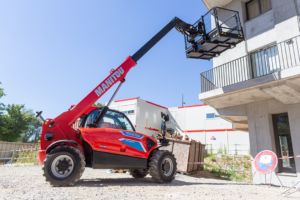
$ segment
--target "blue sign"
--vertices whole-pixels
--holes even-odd
[[[135,138],[140,139],[142,139],[144,136],[143,135],[132,132],[124,131],[119,131],[123,134],[122,135]]]
[[[119,139],[120,141],[131,147],[141,151],[146,152],[145,148],[144,147],[141,142],[136,141],[128,139],[127,139],[121,138],[123,139]]]

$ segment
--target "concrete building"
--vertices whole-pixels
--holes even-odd
[[[208,9],[216,6],[239,11],[241,24],[243,28],[245,40],[234,48],[230,49],[213,59],[213,69],[201,73],[201,92],[198,99],[216,109],[220,117],[232,123],[232,129],[238,130],[249,131],[251,155],[255,157],[261,150],[270,150],[275,152],[278,157],[300,155],[300,82],[300,36],[299,18],[300,0],[209,0],[202,0]],[[280,160],[276,169],[273,173],[272,184],[278,185],[291,186],[300,180],[300,158]],[[257,174],[254,179],[254,183],[262,183],[269,182],[269,176]],[[279,180],[273,175],[277,174]]]

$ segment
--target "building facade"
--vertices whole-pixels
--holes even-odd
[[[241,130],[233,130],[231,123],[217,116],[220,114],[213,108],[205,104],[180,107],[167,108],[163,106],[138,98],[130,98],[132,99],[117,100],[111,103],[109,108],[120,111],[127,115],[131,122],[135,127],[136,131],[153,137],[157,137],[158,132],[161,127],[161,112],[169,114],[170,118],[169,122],[166,123],[168,132],[171,134],[176,131],[180,133],[180,135],[188,135],[189,139],[199,140],[202,144],[206,144],[207,146],[208,153],[215,153],[222,151],[230,154],[249,155],[250,148],[249,135],[247,131]]]
[[[231,123],[219,117],[219,113],[215,109],[205,103],[200,105],[195,105],[189,106],[168,108],[172,120],[176,121],[179,125],[182,130],[183,134],[186,134],[191,139],[197,140],[206,145],[207,153],[221,153],[245,155],[249,155],[250,148],[249,135],[248,131],[240,130],[233,130]]]
[[[300,125],[300,53],[299,0],[226,0],[222,1],[216,0],[202,0],[208,9],[215,6],[239,11],[245,39],[234,48],[226,51],[219,56],[213,59],[213,69],[201,73],[201,91],[199,99],[217,110],[220,117],[232,123],[232,129],[238,130],[249,131],[250,147],[252,157],[256,156],[261,150],[270,150],[275,152],[279,158],[300,155],[300,135],[299,131]],[[276,169],[273,173],[272,184],[290,186],[300,181],[300,158],[280,160]],[[269,182],[271,177],[258,174],[254,178],[254,183],[262,183]]]

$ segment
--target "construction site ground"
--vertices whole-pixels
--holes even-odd
[[[149,174],[146,178],[138,179],[132,178],[129,174],[123,173],[114,173],[108,174],[106,170],[95,170],[87,168],[79,181],[72,186],[66,187],[52,187],[46,182],[42,174],[41,166],[33,166],[31,167],[0,167],[0,200],[5,199],[9,200],[14,199],[88,199],[141,199],[207,199],[265,199],[283,199],[280,194],[286,188],[274,187],[270,187],[263,185],[250,185],[246,183],[239,183],[217,179],[208,171],[201,171],[196,174],[190,175],[177,174],[175,180],[169,184],[160,184],[153,182]]]

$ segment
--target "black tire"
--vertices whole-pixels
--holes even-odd
[[[129,171],[131,176],[133,176],[135,178],[143,178],[148,175],[148,170],[146,169],[130,169]]]
[[[62,146],[52,150],[50,153],[49,153],[44,161],[44,165],[42,169],[44,172],[43,176],[45,176],[47,181],[53,186],[59,187],[60,186],[68,186],[73,185],[76,181],[80,179],[85,168],[85,163],[84,158],[80,150],[74,147],[68,146]],[[60,174],[60,171],[65,172],[65,174]]]
[[[175,156],[170,152],[166,150],[159,150],[155,152],[150,159],[150,174],[155,182],[162,183],[168,183],[173,182],[171,181],[175,179],[175,176],[177,168],[177,164]],[[169,164],[169,169],[166,173],[166,169],[163,168],[165,168],[166,160]],[[170,166],[172,163],[172,167]]]

